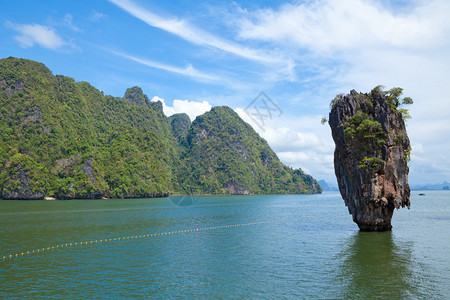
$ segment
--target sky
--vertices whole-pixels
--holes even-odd
[[[400,87],[415,101],[409,108],[412,119],[406,121],[412,148],[409,179],[411,184],[450,182],[450,92],[450,0],[381,0],[229,1],[78,0],[74,1],[44,0],[0,0],[0,59],[11,56],[30,59],[44,63],[53,73],[72,77],[77,81],[86,81],[106,94],[122,97],[128,87],[139,86],[154,101],[163,101],[166,116],[185,111],[192,119],[215,106],[227,105],[232,108],[263,137],[286,165],[304,170],[315,178],[335,183],[333,160],[334,145],[329,127],[320,123],[321,118],[329,113],[329,104],[336,94],[348,93],[353,89],[359,92],[368,92],[379,84],[387,88]]]

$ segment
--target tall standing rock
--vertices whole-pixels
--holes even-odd
[[[333,100],[329,120],[333,138],[336,146],[334,156],[335,173],[338,181],[340,192],[354,220],[362,231],[382,231],[391,230],[391,219],[395,208],[410,206],[410,189],[408,183],[408,175],[409,169],[407,165],[410,152],[410,145],[403,117],[408,114],[406,110],[397,108],[401,104],[399,98],[403,89],[395,88],[383,93],[380,87],[376,87],[369,94],[357,93],[354,89],[347,95],[339,95]],[[410,104],[412,100],[405,97],[403,103]]]

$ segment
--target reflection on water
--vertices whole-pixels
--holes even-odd
[[[85,200],[67,201],[0,201],[0,256],[66,243],[190,229],[263,221],[301,218],[296,221],[287,221],[166,235],[155,238],[133,239],[70,247],[0,261],[0,298],[27,299],[106,299],[152,298],[229,299],[400,299],[448,299],[450,282],[449,235],[450,195],[427,192],[427,196],[414,201],[414,211],[401,210],[396,213],[393,233],[367,233],[355,232],[356,228],[350,217],[326,218],[326,216],[342,216],[346,211],[339,194],[218,197],[200,197],[195,206],[181,208],[172,204],[169,199]]]
[[[392,232],[356,232],[346,243],[347,246],[340,255],[342,263],[337,277],[343,287],[342,294],[343,298],[367,299],[370,298],[391,299],[408,298],[417,296],[415,289],[412,267],[413,265],[412,253],[413,243],[404,242],[400,243],[395,241]]]

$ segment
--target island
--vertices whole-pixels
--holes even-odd
[[[333,139],[335,143],[334,166],[340,192],[351,215],[361,231],[386,231],[392,229],[391,220],[395,208],[410,207],[410,191],[408,180],[410,154],[411,148],[404,120],[409,117],[408,110],[401,106],[412,103],[412,99],[408,97],[401,99],[402,89],[397,87],[384,92],[382,86],[377,86],[369,93],[359,93],[353,90],[347,95],[339,94],[332,101],[328,122],[331,128]]]
[[[283,164],[264,139],[231,108],[224,106],[214,108],[192,121],[186,114],[176,114],[168,117],[164,114],[162,102],[150,100],[138,86],[126,90],[122,98],[106,95],[86,82],[77,82],[72,78],[61,75],[54,75],[44,64],[30,60],[11,57],[0,60],[0,199],[77,199],[166,197],[172,194],[301,194],[322,193],[321,187],[313,177],[298,169],[293,169]]]

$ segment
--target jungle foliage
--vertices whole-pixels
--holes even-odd
[[[86,82],[77,82],[72,78],[60,75],[54,76],[46,66],[37,62],[9,57],[0,61],[0,188],[2,197],[20,191],[38,195],[43,194],[61,199],[110,197],[117,198],[166,196],[170,193],[187,193],[187,187],[193,187],[201,193],[227,193],[236,185],[255,193],[304,193],[319,192],[320,188],[312,177],[299,170],[293,170],[283,165],[264,140],[229,108],[217,108],[197,118],[192,124],[186,114],[165,117],[161,102],[151,102],[138,86],[127,90],[123,98],[107,96]]]
[[[270,148],[266,141],[262,138],[229,107],[222,106],[213,108],[210,112],[196,118],[188,132],[187,139],[187,151],[183,160],[186,165],[178,182],[185,186],[193,186],[194,192],[201,193],[219,194],[226,193],[247,193],[258,194],[267,193],[276,194],[321,192],[321,188],[315,180],[300,169],[294,170],[281,163],[276,155]]]

